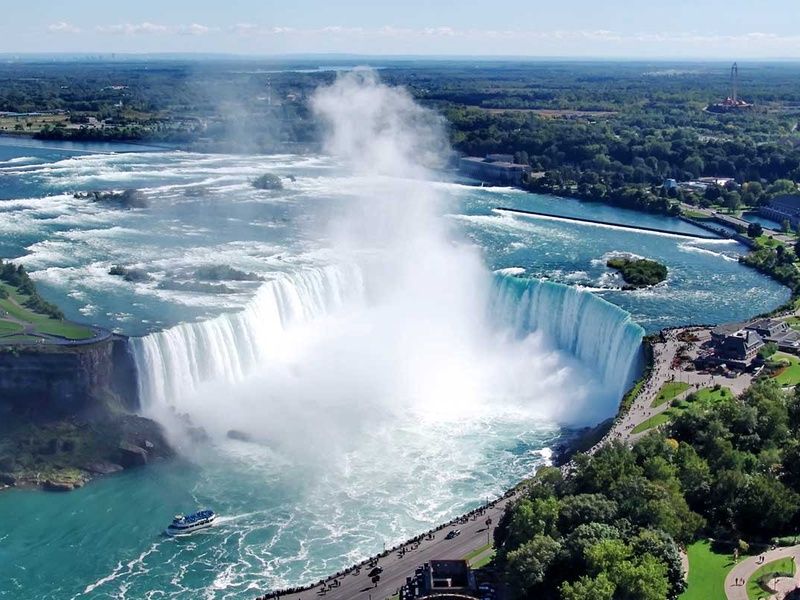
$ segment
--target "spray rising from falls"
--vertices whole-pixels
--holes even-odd
[[[245,311],[199,323],[184,325],[131,342],[140,372],[142,402],[152,412],[186,414],[207,430],[242,429],[291,447],[286,456],[309,449],[296,443],[312,428],[328,435],[317,454],[329,459],[333,446],[353,444],[374,434],[374,429],[408,423],[478,422],[506,415],[509,423],[585,423],[610,415],[636,364],[641,333],[622,311],[589,294],[558,286],[493,278],[484,265],[479,251],[451,231],[444,204],[426,169],[442,155],[444,136],[440,117],[416,104],[406,91],[382,85],[372,72],[355,72],[316,92],[312,106],[328,132],[327,149],[359,180],[343,209],[333,216],[325,234],[337,259],[336,265],[280,277],[264,286]]]

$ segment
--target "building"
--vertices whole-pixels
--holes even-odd
[[[678,189],[678,184],[676,180],[671,178],[665,180],[662,187],[668,190],[674,189]]]
[[[514,163],[514,155],[508,154],[491,153],[486,155],[485,159],[490,162],[501,162]]]
[[[800,194],[784,194],[775,197],[769,201],[767,206],[764,206],[759,209],[759,213],[763,216],[778,223],[788,220],[795,229],[800,223]]]
[[[794,330],[784,321],[772,319],[760,319],[748,325],[747,329],[755,331],[766,342],[775,343],[780,350],[790,352],[796,354],[800,354],[800,332]]]
[[[469,594],[477,589],[474,574],[465,560],[432,560],[424,566],[424,586],[425,595],[438,594]]]
[[[697,179],[697,182],[702,184],[723,187],[725,188],[737,185],[735,179],[728,177],[701,177]]]
[[[714,328],[711,333],[717,362],[725,362],[737,367],[744,368],[757,356],[758,352],[764,345],[762,337],[754,330],[742,324],[726,324]]]
[[[518,164],[511,161],[499,160],[491,160],[491,157],[498,157],[509,158],[509,155],[489,155],[485,158],[475,157],[462,157],[459,162],[459,171],[470,177],[487,183],[506,185],[519,185],[530,173],[530,166]]]

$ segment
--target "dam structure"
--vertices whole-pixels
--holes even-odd
[[[690,233],[645,226],[640,226],[618,223],[586,218],[564,216],[541,212],[520,209],[501,207],[496,207],[494,211],[500,213],[506,213],[523,216],[565,222],[580,223],[627,230],[693,239],[706,240],[718,240],[722,236],[697,233]]]

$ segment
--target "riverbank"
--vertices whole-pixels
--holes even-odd
[[[394,595],[417,566],[434,559],[458,559],[479,548],[490,539],[505,508],[519,497],[526,484],[524,480],[499,499],[360,563],[307,586],[268,593],[264,598],[289,598],[299,600],[310,593],[340,600],[355,598],[387,598]],[[685,382],[685,386],[677,397],[721,385],[736,395],[743,393],[752,382],[752,376],[746,373],[730,378],[681,369],[678,355],[686,344],[697,347],[710,338],[710,326],[689,326],[664,330],[658,335],[648,337],[645,341],[647,363],[642,377],[636,381],[622,401],[617,416],[573,438],[560,456],[562,473],[567,477],[575,466],[569,458],[577,452],[593,454],[603,446],[614,441],[632,444],[642,437],[650,429],[638,430],[642,424],[670,408],[670,401],[656,405],[655,399],[665,384],[676,381]],[[463,541],[456,546],[443,534],[449,528],[474,522],[477,515],[491,514],[492,521],[479,530],[472,526]],[[377,566],[384,568],[385,575],[375,588],[363,572]],[[595,439],[601,437],[586,449],[586,440]]]

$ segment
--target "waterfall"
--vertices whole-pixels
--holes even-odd
[[[263,365],[280,346],[287,326],[303,323],[364,302],[367,295],[363,273],[356,265],[304,270],[293,274],[283,274],[264,284],[244,310],[200,322],[183,324],[130,341],[139,376],[140,403],[144,409],[173,405],[174,399],[190,396],[205,382],[236,383]],[[570,354],[597,373],[607,388],[620,397],[632,381],[641,363],[641,342],[644,332],[624,310],[586,291],[564,285],[497,275],[488,304],[489,318],[499,327],[508,328],[521,339],[536,330],[559,349]]]
[[[306,270],[290,275],[282,274],[262,286],[244,310],[199,322],[182,324],[165,330],[130,340],[139,376],[139,400],[143,408],[172,403],[171,399],[191,394],[204,382],[217,381],[232,383],[240,381],[264,361],[280,342],[282,334],[288,325],[311,321],[334,310],[364,300],[364,285],[360,270],[355,267],[330,266],[323,268]]]
[[[569,353],[599,373],[605,383],[621,397],[636,377],[642,365],[642,341],[644,331],[625,310],[585,290],[561,284],[533,279],[523,279],[508,275],[498,275],[492,302],[492,314],[522,337],[533,331],[541,331],[562,350]]]

